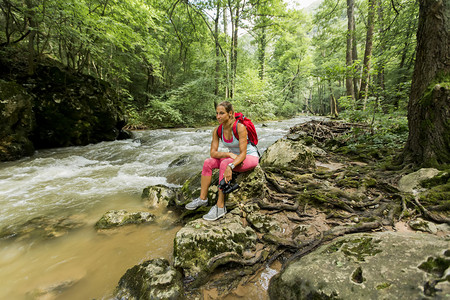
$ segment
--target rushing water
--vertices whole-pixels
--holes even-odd
[[[13,162],[0,163],[0,229],[20,225],[36,217],[69,218],[85,224],[60,237],[51,239],[30,236],[0,240],[0,299],[109,299],[121,276],[132,266],[151,258],[164,257],[171,260],[174,234],[180,229],[171,225],[176,217],[164,209],[149,210],[158,216],[156,224],[144,226],[129,226],[107,232],[96,232],[93,225],[109,209],[125,209],[129,211],[148,210],[142,206],[140,198],[143,189],[150,185],[162,184],[170,186],[179,186],[190,176],[200,171],[204,159],[208,156],[212,128],[195,129],[154,130],[134,132],[134,138],[129,140],[105,142],[89,146],[42,150],[29,157]],[[261,153],[271,144],[286,133],[292,125],[310,120],[304,117],[278,122],[270,122],[255,125],[260,139],[259,148]],[[184,157],[184,165],[172,164],[180,157]]]

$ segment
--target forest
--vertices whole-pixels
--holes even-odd
[[[191,126],[211,120],[214,104],[230,97],[236,107],[257,120],[289,117],[302,112],[337,116],[339,112],[349,113],[355,121],[379,112],[405,115],[414,64],[419,5],[417,1],[406,0],[396,1],[317,1],[308,9],[298,10],[294,6],[279,0],[255,1],[177,1],[139,0],[61,1],[57,0],[37,1],[2,0],[1,35],[1,55],[9,58],[11,63],[20,58],[29,60],[28,70],[31,74],[38,63],[51,59],[73,72],[89,74],[109,82],[120,95],[129,117],[130,125],[163,126]],[[19,51],[21,55],[7,55]]]
[[[24,72],[31,76],[39,64],[54,64],[74,74],[86,74],[108,82],[117,93],[127,116],[127,129],[150,128],[189,127],[214,123],[213,109],[220,101],[231,99],[237,111],[242,111],[249,117],[257,121],[287,118],[303,113],[344,118],[352,122],[365,122],[371,125],[374,133],[378,128],[389,138],[379,142],[398,144],[406,141],[408,130],[407,114],[415,64],[424,62],[426,68],[432,70],[425,80],[417,79],[420,95],[435,78],[448,85],[448,23],[446,15],[448,3],[440,1],[441,11],[425,13],[433,4],[428,1],[398,0],[320,0],[303,9],[290,2],[279,0],[215,0],[211,1],[109,0],[83,1],[39,0],[1,0],[0,51],[3,65],[12,66],[9,72]],[[426,158],[428,165],[448,162],[449,157],[447,149],[436,158],[429,158],[443,145],[448,148],[448,126],[443,124],[448,113],[442,113],[438,132],[444,135]],[[438,62],[429,62],[423,54],[417,61],[418,49],[433,58],[432,53],[426,49],[437,40]],[[432,14],[444,20],[434,37],[426,32],[434,27],[430,19]],[[419,6],[423,5],[423,26],[420,30]],[[424,46],[418,47],[417,38],[422,33]],[[417,138],[410,153],[418,150]],[[414,128],[424,132],[420,127],[417,122]],[[448,108],[448,101],[444,98],[443,105]]]

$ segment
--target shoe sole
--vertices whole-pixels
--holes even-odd
[[[219,216],[214,219],[208,219],[204,217],[203,218],[204,220],[209,221],[214,221],[224,216],[225,216],[226,213],[223,214]]]
[[[185,206],[185,209],[190,210],[195,210],[202,206],[207,206],[208,203],[204,203],[206,204],[202,204],[194,208],[189,208]]]

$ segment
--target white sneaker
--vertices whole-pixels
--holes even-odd
[[[226,207],[220,208],[216,205],[214,205],[207,214],[203,216],[203,219],[209,221],[213,221],[218,219],[226,214]]]
[[[198,197],[186,205],[185,206],[186,209],[189,210],[194,210],[201,206],[207,206],[208,202],[208,200],[203,200],[199,197]]]

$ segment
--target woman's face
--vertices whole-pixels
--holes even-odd
[[[216,119],[218,120],[219,124],[223,124],[224,123],[230,119],[231,112],[229,113],[227,113],[225,107],[221,106],[217,106],[216,111]]]

